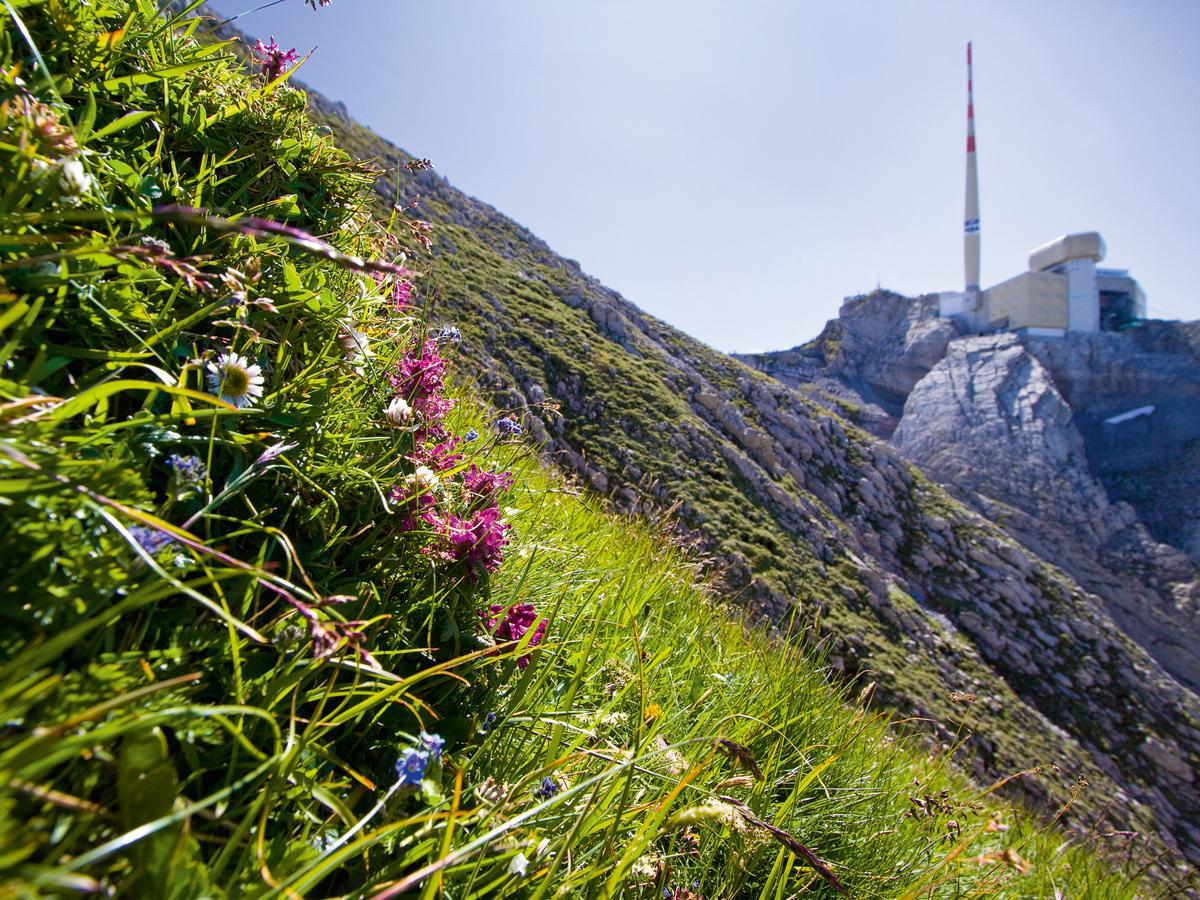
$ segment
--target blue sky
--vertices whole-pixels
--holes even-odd
[[[315,53],[300,77],[347,107],[357,119],[417,156],[428,157],[455,185],[518,220],[638,306],[724,351],[787,348],[814,336],[847,296],[881,286],[910,294],[961,288],[965,118],[965,43],[974,40],[984,285],[1024,271],[1030,249],[1067,231],[1099,229],[1108,244],[1107,266],[1130,268],[1147,292],[1152,316],[1200,319],[1200,177],[1200,2],[1021,2],[804,3],[791,0],[340,0],[314,13],[300,0],[288,1],[238,20],[246,31]],[[249,0],[216,0],[215,8],[227,16],[255,5]]]

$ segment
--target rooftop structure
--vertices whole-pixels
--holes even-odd
[[[1146,315],[1146,300],[1142,289],[1126,270],[1096,268],[1106,255],[1105,243],[1097,231],[1065,235],[1035,249],[1029,257],[1029,270],[982,291],[980,285],[980,229],[973,86],[972,44],[967,45],[968,88],[966,194],[964,232],[965,291],[940,294],[939,314],[959,319],[970,331],[1022,330],[1046,336],[1119,329]]]

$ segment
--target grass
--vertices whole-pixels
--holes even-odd
[[[0,896],[98,894],[163,897],[702,896],[1134,896],[1135,883],[1091,853],[951,772],[937,756],[829,685],[820,649],[746,626],[715,600],[696,563],[647,523],[614,517],[539,461],[526,443],[497,436],[494,414],[473,390],[411,389],[416,430],[385,418],[398,368],[414,361],[435,323],[390,303],[388,268],[404,246],[367,212],[368,175],[307,122],[303,94],[245,75],[226,48],[194,40],[195,20],[163,19],[149,0],[30,0],[6,6],[0,38],[0,506]],[[503,567],[480,563],[438,527],[489,510],[506,523]],[[479,611],[533,603],[546,635],[499,643]],[[262,396],[212,374],[232,353],[263,372]],[[472,489],[477,472],[512,472],[511,492]],[[449,460],[437,442],[478,430]]]

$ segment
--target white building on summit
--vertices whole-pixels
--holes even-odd
[[[962,292],[945,292],[939,296],[939,315],[959,319],[969,331],[1021,330],[1045,336],[1060,336],[1068,332],[1089,332],[1120,329],[1146,316],[1146,297],[1127,270],[1097,268],[1105,255],[1104,241],[1096,231],[1065,235],[1034,250],[1029,257],[1029,270],[985,290],[980,288],[980,229],[973,98],[972,51],[968,43],[968,105],[967,172],[964,236],[966,289]]]

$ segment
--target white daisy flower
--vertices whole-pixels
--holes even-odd
[[[207,380],[210,391],[218,395],[221,400],[240,408],[251,406],[262,397],[264,388],[264,379],[260,365],[251,363],[249,359],[231,352],[223,354],[207,365],[208,371]]]
[[[400,427],[407,425],[412,418],[413,414],[412,408],[404,398],[400,397],[395,397],[384,410],[384,414],[389,423],[395,426]]]

